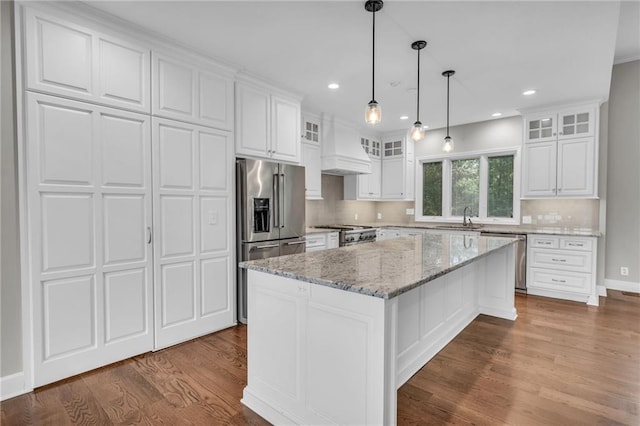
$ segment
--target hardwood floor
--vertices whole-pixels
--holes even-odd
[[[398,425],[477,424],[547,425],[602,424],[640,425],[640,298],[611,290],[599,307],[532,296],[515,298],[519,316],[515,323],[481,315],[398,391]],[[145,354],[38,389],[33,392],[1,403],[1,425],[105,425],[112,424],[187,425],[240,424],[260,425],[269,424],[239,402],[246,379],[246,327],[238,326],[154,353]]]

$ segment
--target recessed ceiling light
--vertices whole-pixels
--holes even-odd
[[[329,89],[335,90],[339,88],[340,87],[338,83],[330,83],[328,86]]]
[[[400,119],[403,120],[407,120],[409,117],[405,115],[401,116],[400,115]]]
[[[527,90],[522,93],[522,94],[526,96],[532,95],[536,93],[536,91],[534,90]]]
[[[498,112],[494,113],[493,112],[492,117],[498,117],[502,115],[502,113]]]

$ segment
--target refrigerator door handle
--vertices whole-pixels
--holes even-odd
[[[280,228],[280,193],[279,174],[273,174],[273,192],[274,200],[273,204],[274,212],[273,216],[274,218],[274,228]]]
[[[280,225],[280,228],[284,228],[285,226],[286,221],[284,204],[285,200],[284,193],[285,195],[285,177],[284,173],[279,175],[280,181],[279,186],[280,192],[278,196],[279,198],[279,203],[281,203],[281,205],[279,205],[279,211],[281,215],[281,217],[279,221]]]
[[[271,245],[255,246],[251,247],[250,250],[251,251],[264,249],[280,247],[279,246],[278,244],[269,244]]]

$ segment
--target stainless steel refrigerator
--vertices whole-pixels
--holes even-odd
[[[305,172],[304,167],[260,160],[244,159],[236,159],[237,233],[237,261],[253,260],[305,252]],[[247,323],[246,270],[237,268],[238,321]]]

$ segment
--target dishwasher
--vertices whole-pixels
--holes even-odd
[[[515,261],[516,265],[515,278],[515,292],[526,294],[527,290],[526,283],[526,254],[527,250],[526,246],[527,242],[526,234],[497,233],[495,232],[481,232],[481,236],[490,237],[512,237],[519,238],[519,240],[516,244],[516,256]]]

